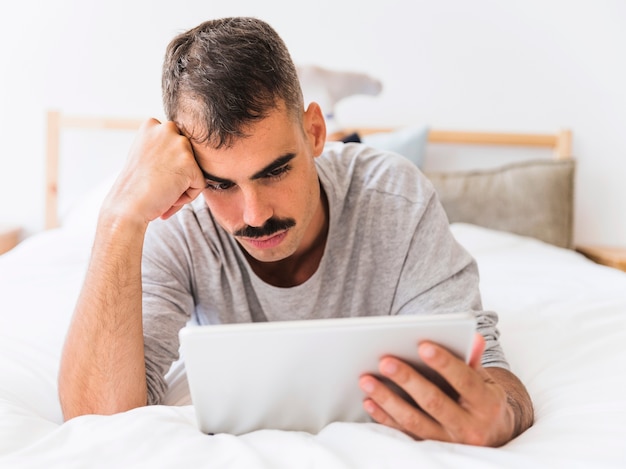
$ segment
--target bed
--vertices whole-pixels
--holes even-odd
[[[81,118],[53,112],[48,115],[47,231],[32,235],[0,259],[0,467],[162,467],[261,468],[443,468],[561,467],[574,468],[626,467],[626,272],[596,264],[572,249],[572,189],[575,160],[571,157],[570,132],[542,135],[460,132],[422,129],[423,147],[452,146],[546,147],[555,157],[482,170],[427,171],[448,211],[453,233],[478,261],[484,306],[499,313],[502,342],[513,370],[527,386],[535,405],[536,421],[533,427],[501,448],[483,448],[429,441],[414,441],[400,432],[372,423],[334,422],[317,434],[263,430],[240,436],[223,434],[208,436],[198,431],[185,380],[183,363],[175,363],[167,376],[170,386],[165,405],[146,407],[111,416],[82,416],[63,424],[56,383],[61,348],[89,256],[97,207],[110,181],[95,184],[61,217],[58,213],[58,183],[61,136],[66,128],[137,128],[137,119]],[[383,131],[358,131],[364,140]],[[467,198],[480,200],[479,207],[467,205]]]

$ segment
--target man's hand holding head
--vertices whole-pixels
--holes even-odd
[[[171,122],[161,123],[155,119],[148,119],[141,127],[132,146],[125,166],[115,182],[103,205],[102,210],[110,215],[147,224],[157,218],[169,218],[186,204],[192,201],[201,193],[205,186],[204,177],[195,159],[191,144],[187,137],[181,134],[175,123]]]

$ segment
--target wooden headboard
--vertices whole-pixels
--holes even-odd
[[[47,114],[46,173],[45,204],[45,229],[55,228],[59,225],[58,212],[58,195],[59,173],[60,143],[62,132],[67,129],[123,130],[136,131],[144,119],[85,116],[68,115],[52,109]],[[561,160],[571,158],[571,142],[572,138],[570,130],[562,130],[553,134],[539,134],[515,133],[458,131],[439,130],[435,129],[429,131],[428,138],[429,143],[514,146],[546,148],[552,150],[555,159]],[[389,128],[355,128],[346,129],[346,133],[356,132],[363,135],[394,130]]]

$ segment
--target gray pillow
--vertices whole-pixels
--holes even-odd
[[[394,152],[404,156],[414,163],[417,167],[422,167],[426,149],[429,129],[425,126],[411,126],[388,132],[381,132],[370,134],[360,136],[361,142],[369,146],[382,150]]]
[[[506,165],[495,169],[426,174],[433,184],[450,222],[462,222],[536,238],[545,242],[562,247],[573,248],[573,217],[575,160],[534,160]]]

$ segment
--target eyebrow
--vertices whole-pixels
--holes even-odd
[[[261,179],[265,177],[271,172],[277,169],[286,164],[293,159],[297,155],[294,153],[289,153],[279,157],[259,171],[255,173],[251,176],[250,180],[254,180]],[[228,183],[233,184],[234,182],[228,179],[227,179],[212,175],[204,170],[205,169],[200,168],[204,176],[204,178],[218,183]]]

